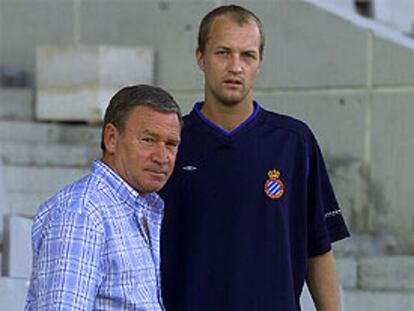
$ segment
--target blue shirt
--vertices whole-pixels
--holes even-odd
[[[308,258],[323,254],[331,250],[331,242],[346,238],[349,234],[331,185],[321,152],[314,136],[306,124],[290,117],[267,111],[255,103],[255,110],[247,120],[232,132],[226,132],[205,118],[200,112],[201,104],[197,104],[191,114],[185,117],[174,173],[160,194],[166,202],[161,242],[161,261],[163,298],[167,311],[234,311],[300,311],[299,299],[306,275]]]
[[[163,310],[160,288],[159,258],[160,230],[164,205],[158,194],[152,193],[143,198],[104,163],[95,160],[89,175],[63,189],[42,205],[35,219],[32,231],[33,255],[33,268],[25,310]]]

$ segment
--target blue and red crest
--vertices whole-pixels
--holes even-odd
[[[279,199],[284,193],[284,186],[283,182],[279,179],[280,175],[280,172],[274,169],[268,172],[268,176],[269,178],[266,182],[264,188],[266,194],[272,199]]]

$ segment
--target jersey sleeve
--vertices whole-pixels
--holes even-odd
[[[332,187],[324,161],[321,151],[315,138],[311,135],[309,146],[307,178],[308,200],[308,232],[309,236],[308,241],[308,253],[309,257],[317,256],[331,250],[331,243],[347,237],[350,235]]]

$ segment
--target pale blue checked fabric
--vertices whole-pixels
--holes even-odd
[[[159,254],[160,238],[160,228],[163,215],[163,203],[156,193],[148,194],[144,199],[108,167],[100,161],[95,161],[89,175],[65,188],[42,205],[34,221],[32,232],[33,254],[33,268],[27,300],[26,310],[157,310],[163,310],[160,288]]]

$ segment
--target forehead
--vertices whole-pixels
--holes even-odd
[[[164,112],[160,112],[148,106],[142,105],[133,109],[126,121],[126,128],[129,128],[131,130],[137,130],[150,131],[155,133],[153,134],[157,134],[158,132],[166,134],[170,133],[174,135],[179,132],[180,126],[177,114],[174,112],[168,113]]]
[[[260,33],[259,29],[257,25],[251,18],[248,22],[241,25],[230,17],[224,15],[218,17],[214,20],[212,24],[208,35],[207,46],[222,45],[230,45],[235,44],[244,46],[250,49],[255,48],[259,49],[260,45]]]

